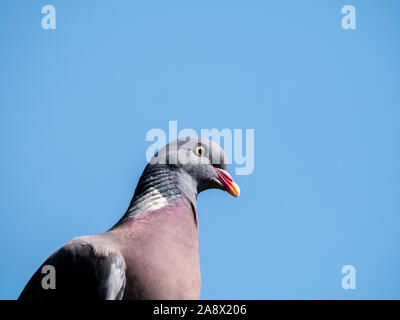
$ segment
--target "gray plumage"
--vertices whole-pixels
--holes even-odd
[[[222,149],[211,141],[194,137],[184,137],[172,142],[157,153],[146,167],[139,181],[130,205],[125,214],[115,226],[103,233],[75,238],[51,255],[34,274],[20,295],[20,300],[67,299],[199,299],[201,286],[198,241],[198,220],[196,206],[196,200],[199,192],[212,188],[225,190],[235,196],[239,195],[240,190],[226,171],[226,157]],[[42,282],[44,275],[41,271],[44,265],[54,266],[56,273],[56,289],[43,289]]]

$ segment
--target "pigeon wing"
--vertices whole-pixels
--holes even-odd
[[[91,236],[87,236],[74,239],[50,256],[35,273],[27,284],[19,297],[20,300],[41,300],[54,299],[58,300],[62,299],[77,300],[118,300],[122,299],[124,293],[126,280],[125,275],[125,264],[124,260],[118,251],[107,248],[97,237],[95,241],[91,241]],[[56,288],[52,288],[42,284],[48,280],[42,270],[50,270],[44,266],[49,266],[54,267],[55,274],[54,283]]]

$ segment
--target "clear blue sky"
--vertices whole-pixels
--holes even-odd
[[[234,176],[243,191],[238,200],[221,191],[211,190],[200,195],[198,205],[200,220],[200,250],[202,273],[202,298],[307,299],[400,298],[400,87],[400,1],[243,1],[228,0],[178,1],[0,1],[0,256],[0,298],[14,299],[43,260],[64,243],[77,236],[105,231],[119,219],[126,209],[145,164],[145,152],[151,143],[145,141],[146,132],[154,127],[168,130],[168,121],[177,119],[179,128],[255,129],[255,171],[250,176]],[[58,12],[56,30],[44,31],[41,27],[41,7],[47,4],[53,4]],[[357,30],[343,30],[341,26],[341,7],[351,3],[357,10]],[[357,290],[347,291],[341,288],[341,268],[348,263],[356,267]]]

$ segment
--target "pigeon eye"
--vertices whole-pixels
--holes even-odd
[[[205,153],[204,147],[200,145],[198,145],[195,150],[195,154],[200,157],[204,155]]]

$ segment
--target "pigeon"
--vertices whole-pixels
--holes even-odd
[[[199,193],[208,189],[222,189],[237,198],[240,194],[240,189],[226,170],[227,166],[227,158],[222,148],[212,141],[198,137],[182,137],[173,141],[158,151],[146,166],[139,180],[129,207],[121,219],[110,229],[103,233],[77,237],[67,243],[49,257],[33,275],[19,296],[19,300],[55,300],[68,299],[91,300],[176,300],[188,299],[195,300],[200,298],[201,281],[198,236],[198,215],[196,205],[196,200]],[[49,287],[46,279],[49,268],[54,269],[54,284]]]

